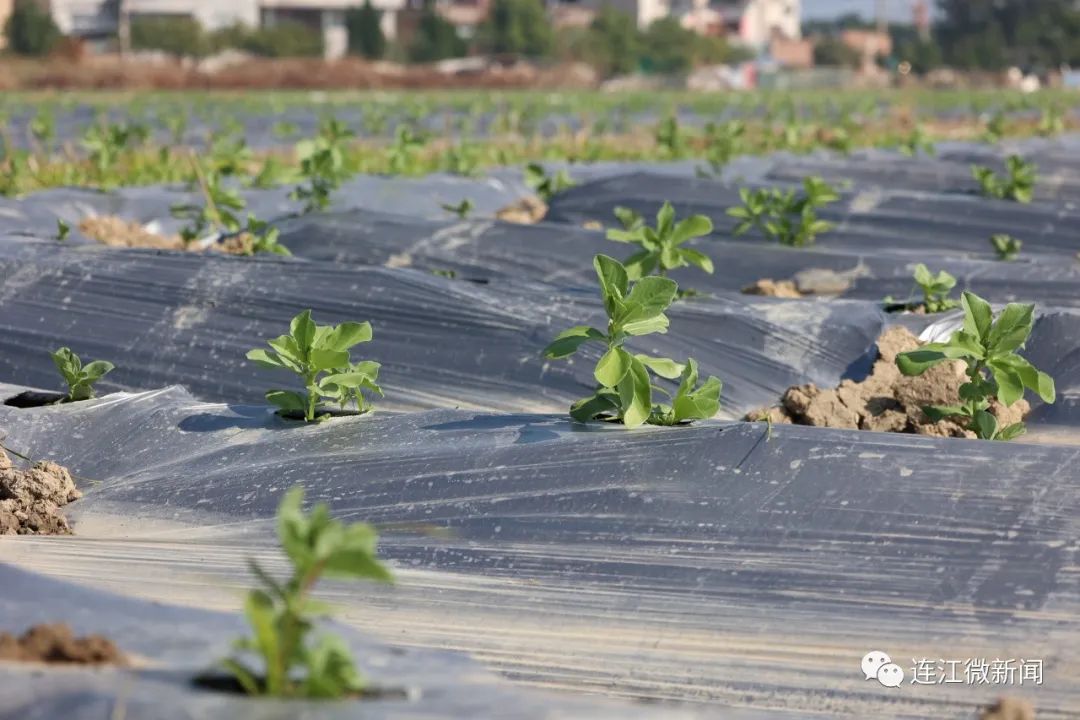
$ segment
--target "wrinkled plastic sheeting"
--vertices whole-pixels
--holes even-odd
[[[299,258],[342,265],[380,265],[411,268],[428,272],[452,272],[457,279],[487,284],[509,291],[524,279],[560,287],[593,285],[596,281],[591,259],[599,252],[621,258],[631,253],[630,247],[609,241],[601,231],[552,222],[517,226],[485,219],[439,223],[416,220],[398,215],[354,211],[307,215],[281,224],[281,240]],[[900,245],[884,247],[872,239],[837,248],[829,235],[813,246],[792,249],[758,238],[747,241],[725,238],[722,232],[687,244],[711,256],[718,270],[711,275],[694,268],[681,268],[668,274],[681,285],[704,293],[737,293],[760,279],[787,279],[815,271],[825,271],[817,286],[831,293],[837,287],[844,297],[879,302],[885,297],[906,298],[916,289],[911,276],[917,263],[928,263],[934,271],[947,270],[958,278],[958,289],[971,289],[993,302],[1034,299],[1047,306],[1071,306],[1080,302],[1075,289],[1080,281],[1080,265],[1026,246],[1018,261],[1005,263],[995,260],[989,242],[974,234],[970,253],[932,251]]]
[[[511,411],[565,411],[570,402],[591,393],[595,385],[592,370],[602,348],[592,343],[573,361],[548,361],[540,351],[561,331],[577,324],[606,322],[598,294],[592,289],[554,292],[549,285],[518,283],[512,291],[400,269],[345,267],[275,258],[242,258],[142,251],[117,252],[73,249],[0,260],[0,377],[23,384],[49,388],[58,382],[48,352],[67,345],[83,358],[111,359],[118,367],[99,383],[103,389],[141,389],[179,382],[207,401],[259,402],[265,389],[290,386],[294,379],[245,361],[246,352],[287,331],[289,319],[307,307],[321,324],[364,319],[374,323],[374,341],[357,347],[356,356],[384,363],[379,379],[388,396],[377,404],[392,410],[458,406]],[[724,380],[723,411],[731,418],[772,402],[790,385],[810,381],[829,386],[868,367],[885,317],[872,303],[783,302],[735,295],[680,302],[668,311],[675,331],[636,339],[631,348],[657,356],[699,360],[703,375],[714,374]]]
[[[106,593],[0,565],[0,629],[17,635],[33,624],[64,621],[79,634],[104,634],[126,653],[137,656],[142,667],[132,670],[23,667],[0,663],[0,718],[90,720],[112,717],[153,718],[157,720],[184,720],[195,717],[211,720],[270,720],[274,718],[437,718],[500,717],[528,719],[649,718],[660,714],[644,708],[538,692],[514,686],[460,654],[384,645],[340,625],[320,628],[317,632],[330,632],[347,641],[364,674],[374,688],[407,692],[408,697],[345,702],[265,701],[200,689],[192,685],[192,678],[207,672],[221,674],[217,661],[231,654],[231,640],[251,634],[239,616],[160,604]],[[669,711],[662,716],[692,717],[689,713]]]
[[[110,215],[137,222],[165,234],[178,232],[188,221],[174,216],[172,209],[179,204],[201,206],[206,202],[201,194],[181,186],[126,187],[108,191],[74,188],[49,189],[20,198],[0,198],[0,231],[47,237],[56,235],[58,219],[70,225],[73,238],[85,239],[78,230],[79,223],[87,217]],[[521,170],[515,173],[503,173],[506,177],[469,178],[440,174],[416,178],[387,177],[358,175],[346,181],[330,195],[334,210],[354,209],[394,213],[413,218],[445,220],[453,216],[443,205],[456,205],[467,198],[473,205],[475,215],[492,217],[498,210],[531,193],[520,180]],[[304,204],[290,198],[291,186],[261,190],[237,186],[247,205],[246,210],[262,220],[280,221],[299,214]]]
[[[1007,233],[1024,240],[1024,252],[1075,255],[1075,228],[1080,226],[1080,211],[1063,205],[1022,204],[970,196],[869,189],[844,193],[842,201],[819,210],[819,217],[838,224],[836,229],[818,237],[816,245],[831,250],[878,252],[941,253],[943,247],[954,253],[977,253],[980,257],[993,258],[988,238],[995,233]],[[672,200],[680,217],[701,212],[714,220],[717,235],[729,235],[737,223],[726,211],[741,204],[738,186],[705,179],[671,178],[641,172],[608,178],[571,188],[553,199],[547,219],[577,226],[594,219],[611,225],[615,206],[629,207],[651,219],[666,200]],[[744,236],[744,242],[763,243],[763,236],[755,229]],[[805,175],[795,172],[799,179]]]
[[[329,599],[415,645],[448,644],[484,657],[489,665],[525,680],[618,688],[630,694],[786,709],[797,717],[816,712],[867,717],[966,717],[1002,689],[955,685],[902,694],[863,680],[858,660],[872,648],[907,657],[1037,657],[1045,659],[1045,684],[1029,693],[1038,702],[1040,718],[1066,718],[1080,705],[1080,587],[1075,576],[1080,496],[1074,448],[806,428],[710,422],[631,431],[605,424],[578,425],[561,416],[484,414],[450,410],[342,419],[307,427],[275,418],[267,409],[200,404],[179,388],[34,410],[0,409],[9,447],[67,464],[86,487],[86,496],[70,508],[79,533],[97,517],[171,519],[218,529],[211,540],[182,533],[144,549],[126,529],[56,542],[21,540],[8,551],[12,561],[100,585],[153,577],[151,593],[170,593],[197,581],[202,602],[233,585],[241,554],[272,545],[270,519],[284,489],[301,483],[312,501],[328,500],[339,518],[375,522],[382,528],[380,550],[402,573],[390,602],[332,588]]]

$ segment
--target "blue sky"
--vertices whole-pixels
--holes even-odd
[[[803,18],[810,19],[830,18],[852,12],[858,13],[869,19],[875,17],[876,7],[876,0],[803,0]],[[886,0],[887,15],[893,20],[910,21],[911,17],[911,0]]]

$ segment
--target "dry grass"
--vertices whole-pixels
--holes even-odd
[[[593,87],[596,78],[577,67],[564,65],[542,68],[522,64],[473,73],[452,74],[440,73],[431,65],[406,66],[382,62],[373,63],[356,58],[328,61],[317,59],[253,59],[223,68],[213,73],[201,72],[193,66],[179,62],[125,62],[114,56],[92,56],[82,59],[57,57],[46,60],[7,58],[0,62],[0,90],[68,90],[81,89],[104,90],[212,90],[333,89],[582,88]]]

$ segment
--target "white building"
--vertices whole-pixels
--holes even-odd
[[[714,2],[713,5],[724,15],[730,27],[737,20],[737,36],[744,44],[754,47],[762,47],[767,45],[774,34],[779,34],[788,39],[797,39],[801,37],[801,0],[744,0],[740,2]]]
[[[132,16],[152,16],[156,17],[187,16],[194,18],[208,31],[236,25],[253,26],[259,22],[259,4],[257,0],[122,0],[124,9]]]
[[[286,20],[304,23],[322,33],[326,58],[344,57],[347,50],[347,36],[344,16],[346,8],[359,6],[363,0],[50,0],[50,11],[61,33],[91,40],[113,37],[117,34],[119,13],[124,11],[130,19],[142,16],[163,17],[193,17],[208,31],[238,25],[250,27],[269,26]],[[405,7],[405,0],[372,0],[372,6],[383,11],[381,26],[387,38],[396,37],[396,12]]]

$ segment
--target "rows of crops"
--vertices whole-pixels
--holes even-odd
[[[36,623],[61,622],[114,643],[107,670],[58,672],[0,662],[0,687],[21,716],[97,718],[121,705],[133,717],[277,717],[279,713],[388,717],[576,717],[968,717],[1003,694],[1037,706],[1040,718],[1071,718],[1080,704],[1080,595],[1074,576],[1080,484],[1074,465],[1080,368],[1079,145],[1068,95],[853,94],[721,98],[586,96],[155,97],[95,120],[92,102],[29,107],[9,98],[0,205],[0,436],[4,504],[47,485],[26,507],[0,505],[4,558],[0,649],[35,645],[15,637]],[[927,666],[1013,662],[1015,681],[929,682]],[[889,678],[865,668],[875,653],[891,657]],[[324,625],[312,597],[329,600],[335,622]],[[256,702],[243,694],[291,698],[286,706]]]

